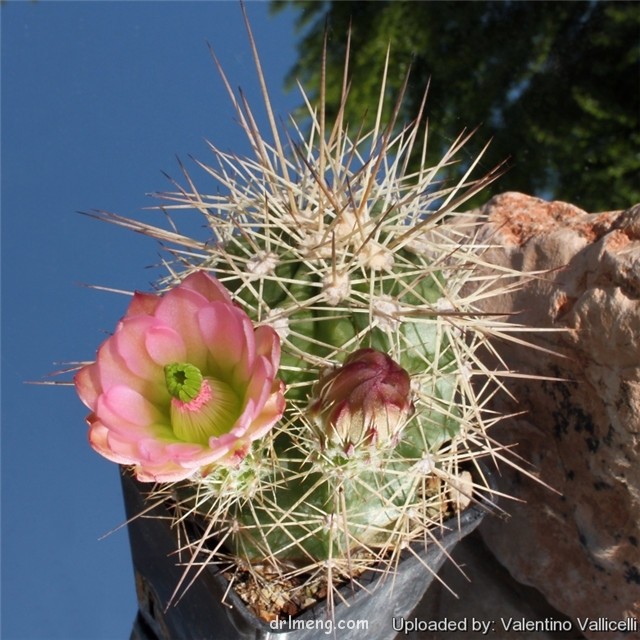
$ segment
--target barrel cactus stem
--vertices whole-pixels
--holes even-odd
[[[392,571],[411,542],[430,543],[432,530],[490,492],[477,461],[481,457],[509,458],[487,434],[496,417],[485,406],[500,384],[500,371],[488,369],[479,358],[480,349],[494,350],[492,338],[510,339],[515,326],[479,311],[478,300],[518,286],[522,273],[489,269],[482,256],[488,244],[477,236],[477,220],[459,208],[500,174],[500,168],[473,179],[480,156],[471,162],[463,179],[447,183],[446,172],[472,134],[462,133],[435,165],[426,164],[427,135],[422,106],[414,122],[399,124],[397,107],[391,121],[352,135],[339,113],[335,122],[328,122],[323,100],[316,108],[302,91],[308,111],[304,124],[277,125],[252,38],[269,128],[264,134],[246,100],[236,97],[223,71],[219,69],[255,156],[242,158],[213,147],[214,164],[197,163],[210,182],[200,190],[185,169],[186,186],[158,195],[161,210],[174,218],[172,230],[108,214],[96,215],[169,243],[169,275],[159,284],[171,292],[187,281],[226,291],[234,309],[210,301],[204,343],[211,354],[195,366],[186,356],[168,361],[160,373],[161,395],[180,429],[171,438],[187,432],[196,443],[229,441],[228,424],[242,433],[253,406],[267,406],[251,428],[262,437],[246,437],[234,455],[221,458],[224,463],[194,469],[172,488],[178,524],[194,514],[205,521],[203,538],[186,543],[188,571],[199,572],[203,562],[225,563],[238,581],[249,576],[257,586],[277,574],[300,603],[332,593],[341,582],[355,581],[366,568]],[[217,352],[230,353],[215,313],[245,324],[228,326],[239,351],[237,367],[216,364]],[[208,233],[200,239],[179,232],[179,220],[190,213],[200,217]],[[208,429],[208,415],[214,416],[225,433]],[[382,77],[378,113],[383,112],[386,79]],[[225,401],[224,405],[207,404],[213,395]],[[421,148],[422,162],[415,165],[410,161]],[[342,101],[348,100],[348,80],[344,80]],[[228,386],[212,385],[223,376]],[[84,385],[93,393],[93,380]]]

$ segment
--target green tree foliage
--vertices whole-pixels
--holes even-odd
[[[481,127],[467,150],[469,161],[491,137],[492,145],[481,163],[487,170],[507,159],[509,170],[493,187],[494,192],[510,190],[567,200],[591,211],[628,207],[640,199],[640,4],[634,2],[475,2],[384,0],[378,1],[322,0],[272,0],[274,11],[291,4],[299,10],[299,60],[289,80],[299,79],[308,90],[319,85],[324,32],[327,28],[328,113],[338,110],[348,30],[351,24],[350,74],[352,82],[346,119],[355,126],[373,123],[388,44],[392,48],[387,91],[392,101],[400,90],[408,68],[411,72],[402,118],[414,119],[429,81],[428,112],[432,160],[465,128]]]

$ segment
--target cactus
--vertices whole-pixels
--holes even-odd
[[[430,542],[432,534],[471,500],[488,502],[488,485],[477,462],[482,456],[506,457],[486,432],[497,418],[484,409],[487,401],[500,385],[500,372],[487,369],[478,357],[480,347],[493,351],[492,337],[510,339],[503,320],[480,312],[477,301],[519,285],[521,274],[487,269],[482,256],[487,247],[475,235],[475,219],[458,208],[500,174],[498,169],[478,179],[470,178],[480,159],[473,160],[463,178],[448,186],[442,177],[472,134],[462,134],[435,166],[425,166],[427,131],[422,122],[424,103],[415,121],[397,129],[398,101],[391,122],[381,124],[385,90],[383,77],[376,125],[372,131],[351,135],[339,112],[335,123],[326,123],[324,103],[312,107],[303,91],[310,121],[307,134],[293,122],[290,128],[276,125],[255,46],[250,34],[273,141],[266,141],[248,104],[234,94],[221,68],[222,77],[256,157],[242,159],[212,147],[216,165],[197,163],[214,183],[201,191],[184,168],[185,185],[157,196],[174,220],[191,210],[203,218],[208,235],[201,239],[104,212],[95,214],[170,244],[169,275],[159,284],[168,289],[193,272],[205,270],[216,276],[256,326],[269,325],[279,334],[282,352],[279,376],[286,386],[284,416],[266,437],[257,439],[237,464],[214,466],[178,484],[156,488],[157,498],[174,497],[178,526],[194,515],[203,523],[199,538],[189,538],[182,549],[190,553],[182,589],[206,563],[222,564],[235,576],[248,573],[259,585],[268,580],[287,580],[306,596],[326,592],[331,606],[337,584],[356,579],[368,567],[390,572],[413,541]],[[420,148],[423,162],[413,171],[409,159]]]

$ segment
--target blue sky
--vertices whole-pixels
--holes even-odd
[[[148,266],[158,263],[158,248],[152,240],[75,213],[95,208],[135,216],[140,208],[154,203],[144,194],[170,187],[161,171],[180,176],[175,157],[209,159],[205,138],[222,149],[244,154],[250,152],[207,50],[207,41],[214,47],[233,85],[243,87],[253,104],[259,104],[256,80],[239,6],[236,2],[5,2],[0,9],[2,25],[2,444],[2,639],[127,639],[137,607],[126,532],[121,530],[101,541],[97,539],[124,520],[117,467],[96,455],[86,442],[85,409],[70,387],[29,386],[25,381],[41,379],[60,362],[89,359],[126,309],[127,297],[85,288],[82,282],[117,288],[147,290],[162,272]],[[289,11],[270,18],[266,1],[247,4],[277,113],[284,118],[299,102],[299,95],[284,93],[284,76],[295,60],[293,16]]]

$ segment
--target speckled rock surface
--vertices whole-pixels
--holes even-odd
[[[500,350],[510,369],[562,380],[525,381],[516,378],[509,381],[509,388],[518,400],[517,405],[502,395],[500,410],[527,412],[494,427],[492,436],[506,444],[517,444],[517,452],[535,467],[534,474],[553,487],[558,494],[507,468],[502,469],[501,489],[526,502],[502,504],[512,515],[507,522],[491,517],[481,527],[485,543],[518,581],[538,588],[553,606],[574,619],[621,621],[630,616],[640,618],[640,206],[621,212],[590,214],[563,202],[548,202],[516,193],[507,193],[493,198],[480,212],[487,216],[481,235],[495,247],[486,254],[490,262],[542,273],[522,289],[484,306],[487,311],[512,311],[510,321],[562,331],[537,334],[535,343],[564,357],[505,343]],[[608,626],[583,632],[587,638],[602,640],[640,638],[640,632],[624,633]]]

